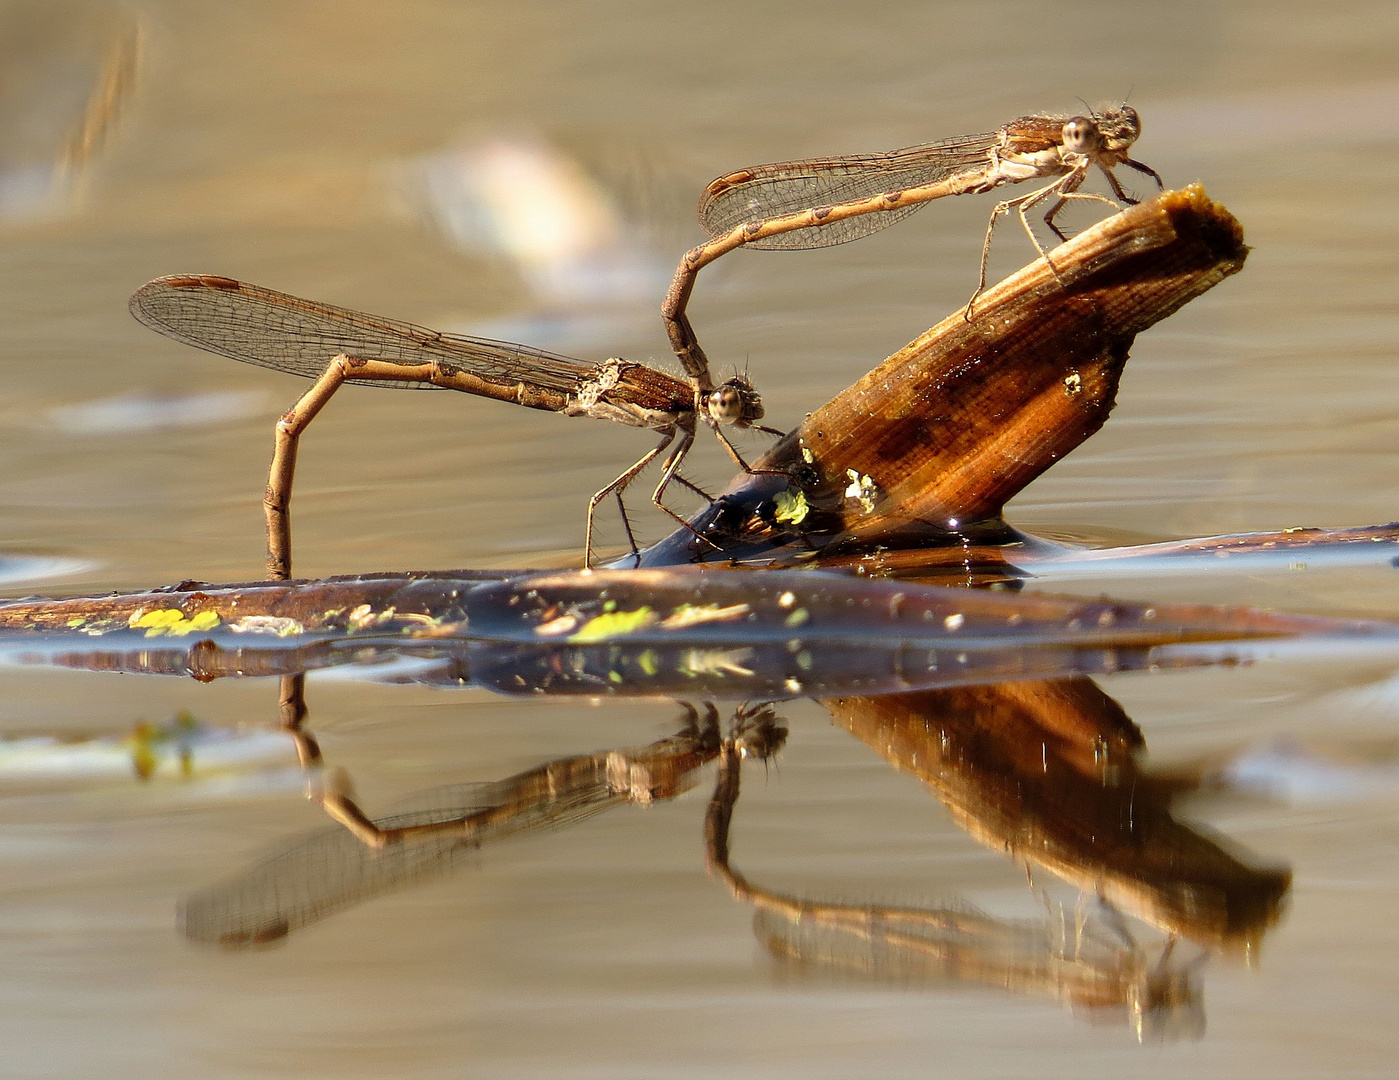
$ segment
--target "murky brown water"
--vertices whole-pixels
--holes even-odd
[[[120,117],[65,180],[60,137],[1,159],[0,486],[5,554],[75,559],[87,568],[63,578],[13,580],[8,592],[74,592],[259,575],[262,491],[273,421],[298,383],[156,339],[125,314],[131,289],[160,273],[208,271],[442,328],[474,330],[586,356],[666,357],[656,305],[677,254],[698,238],[693,197],[715,173],[778,157],[893,147],[1131,94],[1146,129],[1136,151],[1173,184],[1199,179],[1243,221],[1254,250],[1246,270],[1139,340],[1109,427],[1011,504],[1012,522],[1055,535],[1111,540],[1386,521],[1398,516],[1399,338],[1399,15],[1390,4],[760,5],[240,3],[214,6],[151,2],[38,27],[33,5],[0,6],[7,55],[29,40],[69,42],[30,84],[0,84],[4,130],[70,131],[82,109],[35,106],[92,80],[129,18],[139,29],[137,76]],[[1387,1075],[1395,1056],[1399,698],[1383,666],[1332,662],[1101,680],[1145,731],[1155,761],[1171,764],[1296,736],[1314,753],[1290,797],[1199,799],[1189,813],[1296,874],[1290,912],[1252,969],[1216,962],[1204,974],[1209,1029],[1202,1041],[1138,1046],[1125,1028],[1088,1026],[1050,1001],[952,985],[910,990],[782,976],[752,940],[749,912],[704,874],[700,832],[705,790],[486,851],[465,874],[347,911],[269,950],[234,955],[188,945],[176,932],[176,902],[323,820],[301,797],[290,756],[138,784],[91,744],[7,768],[0,798],[0,1071],[13,1076],[854,1076]],[[648,434],[448,395],[348,389],[307,437],[298,484],[297,572],[557,564],[577,558],[586,497],[647,446]],[[866,242],[816,253],[735,255],[703,273],[691,314],[713,360],[753,375],[784,427],[967,298],[989,199],[937,206]],[[734,838],[745,871],[782,887],[851,901],[957,899],[1003,914],[1037,914],[1021,870],[965,837],[913,779],[895,774],[808,702],[785,707],[793,735],[775,771],[749,776]],[[500,778],[552,758],[660,738],[678,713],[670,704],[534,703],[324,679],[311,683],[314,730],[372,810],[433,785]],[[187,709],[209,727],[258,729],[275,720],[274,686],[3,669],[0,729],[9,735],[114,737]],[[1111,582],[1114,594],[1392,615],[1399,583],[1380,570]],[[486,194],[501,159],[532,162],[590,224],[573,249],[540,242]],[[727,478],[716,447],[701,444],[692,471],[701,482]],[[1000,271],[1026,258],[1024,241],[1008,228],[994,251]]]

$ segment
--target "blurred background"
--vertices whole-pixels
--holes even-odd
[[[1399,11],[1393,4],[1033,2],[844,4],[565,2],[26,2],[0,2],[0,570],[11,594],[255,579],[263,570],[262,494],[274,422],[305,384],[158,339],[126,314],[127,296],[148,278],[179,271],[222,274],[330,303],[595,359],[613,355],[668,365],[657,305],[680,254],[702,238],[693,204],[711,177],[763,160],[880,150],[993,128],[1018,115],[1129,101],[1144,119],[1135,154],[1175,186],[1198,179],[1243,222],[1253,252],[1245,271],[1140,338],[1108,428],[1012,503],[1019,527],[1099,543],[1311,525],[1371,525],[1398,517],[1399,71]],[[1382,784],[1362,801],[1230,803],[1198,812],[1242,842],[1296,866],[1295,912],[1257,971],[1225,970],[1211,983],[1206,1041],[1145,1051],[1037,1003],[1002,997],[780,986],[753,953],[744,913],[702,876],[695,801],[596,826],[585,845],[523,848],[467,890],[449,884],[358,912],[276,952],[231,958],[188,948],[173,931],[173,901],[316,817],[286,780],[233,788],[106,786],[46,779],[1,796],[0,987],[6,1075],[280,1075],[915,1076],[949,1061],[960,1074],[1108,1075],[1377,1073],[1394,1054],[1394,792]],[[304,439],[295,505],[297,574],[576,563],[587,497],[651,445],[650,434],[455,395],[346,388]],[[787,427],[968,298],[992,197],[946,200],[861,243],[806,253],[737,252],[702,272],[690,314],[716,368],[749,372],[776,427]],[[1027,902],[1022,875],[958,833],[911,780],[895,776],[802,704],[779,780],[752,785],[753,859],[859,897],[870,881],[1012,907]],[[491,778],[563,753],[648,741],[669,727],[671,705],[519,707],[484,697],[326,683],[312,703],[331,751],[362,772],[369,804],[439,781]],[[1184,758],[1286,733],[1356,739],[1379,776],[1394,763],[1395,690],[1361,664],[1106,680],[1163,756]],[[272,719],[273,688],[3,671],[8,734],[109,735],[186,708],[227,729]],[[1111,583],[1117,594],[1394,614],[1396,583],[1375,570]],[[992,274],[1014,270],[1032,253],[1013,227],[997,234]],[[691,456],[693,479],[722,486],[730,467],[709,439]],[[653,539],[668,529],[635,495],[637,527]],[[1079,228],[1095,218],[1087,204],[1064,218]]]

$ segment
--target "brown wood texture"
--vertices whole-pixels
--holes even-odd
[[[848,533],[857,539],[885,536],[913,526],[959,531],[961,525],[999,517],[1004,503],[1101,427],[1113,407],[1122,368],[1134,336],[1241,268],[1246,253],[1239,224],[1197,187],[1164,195],[1107,219],[1049,255],[1059,276],[1042,259],[986,292],[971,322],[953,314],[806,419],[796,437],[826,481],[823,495],[848,490],[851,470],[874,481],[874,509],[866,511],[857,498],[841,498]]]
[[[1140,735],[1118,705],[1087,678],[950,689],[874,698],[850,697],[824,700],[835,721],[899,769],[919,777],[977,841],[1098,894],[1148,922],[1212,948],[1253,948],[1280,914],[1292,879],[1286,867],[1257,865],[1172,817],[1167,784],[1155,784],[1135,764]]]

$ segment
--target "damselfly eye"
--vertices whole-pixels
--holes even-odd
[[[1084,154],[1098,148],[1101,138],[1098,126],[1091,118],[1079,116],[1069,119],[1064,125],[1062,131],[1062,139],[1065,149],[1074,153]]]
[[[732,424],[741,418],[743,411],[743,397],[736,388],[726,384],[710,393],[706,404],[711,417],[720,424]]]

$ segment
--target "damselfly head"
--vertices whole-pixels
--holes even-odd
[[[749,381],[740,375],[729,379],[709,393],[705,401],[705,406],[712,423],[722,425],[745,426],[763,418],[764,412],[760,397]]]
[[[1103,140],[1103,149],[1112,152],[1122,152],[1128,150],[1141,135],[1141,121],[1136,110],[1124,104],[1120,107],[1106,110],[1098,119],[1098,127]]]
[[[734,714],[728,740],[743,758],[753,757],[766,761],[777,753],[785,742],[788,732],[772,703],[744,703]]]
[[[1131,1003],[1129,1021],[1139,1042],[1197,1041],[1204,1036],[1206,1025],[1203,998],[1198,986],[1185,975],[1166,982],[1158,982],[1147,988],[1148,993]]]
[[[1140,135],[1141,128],[1139,116],[1133,108],[1125,106],[1107,110],[1101,115],[1073,116],[1064,123],[1061,138],[1066,151],[1091,157],[1100,153],[1120,154],[1128,150]]]
[[[1144,972],[1134,987],[1129,1005],[1131,1023],[1140,1042],[1153,1041],[1198,1040],[1203,1036],[1206,1024],[1202,992],[1196,978],[1197,970],[1207,958],[1207,953],[1184,965],[1172,964],[1173,941],[1168,942],[1156,964]]]

